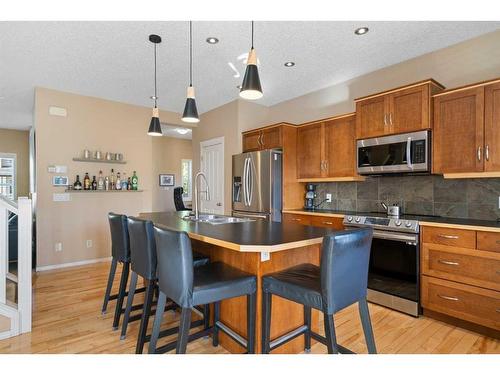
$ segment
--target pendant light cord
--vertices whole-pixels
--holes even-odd
[[[251,49],[254,49],[254,21],[251,21]]]
[[[157,43],[154,43],[154,93],[154,103],[156,109],[157,107]]]
[[[193,68],[192,60],[192,21],[189,22],[190,29],[189,34],[190,40],[189,44],[190,42],[190,88],[192,85],[192,66]]]

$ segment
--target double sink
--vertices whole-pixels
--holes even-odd
[[[187,221],[206,223],[214,225],[249,222],[254,221],[254,219],[239,217],[234,217],[221,215],[207,214],[200,214],[197,220],[194,215],[183,216],[183,219]]]

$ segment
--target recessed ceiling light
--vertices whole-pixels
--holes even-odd
[[[361,27],[359,28],[358,28],[353,32],[357,35],[363,35],[367,33],[368,33],[369,29],[368,27]]]
[[[206,40],[207,43],[212,44],[217,44],[219,41],[219,39],[214,37],[208,37]]]
[[[190,132],[191,131],[190,129],[182,128],[179,128],[175,129],[177,133],[182,134],[180,135],[184,135]]]
[[[291,61],[287,62],[285,62],[284,65],[286,67],[291,67],[295,66],[295,63]]]

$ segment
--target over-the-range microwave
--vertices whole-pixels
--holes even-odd
[[[430,172],[430,131],[419,131],[415,132],[367,139],[357,141],[357,174],[364,175],[403,173],[426,173]]]

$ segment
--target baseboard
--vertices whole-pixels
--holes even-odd
[[[60,264],[36,267],[36,272],[40,272],[58,269],[72,267],[85,265],[103,262],[111,261],[112,257],[106,257],[104,258],[100,258],[80,261]]]

